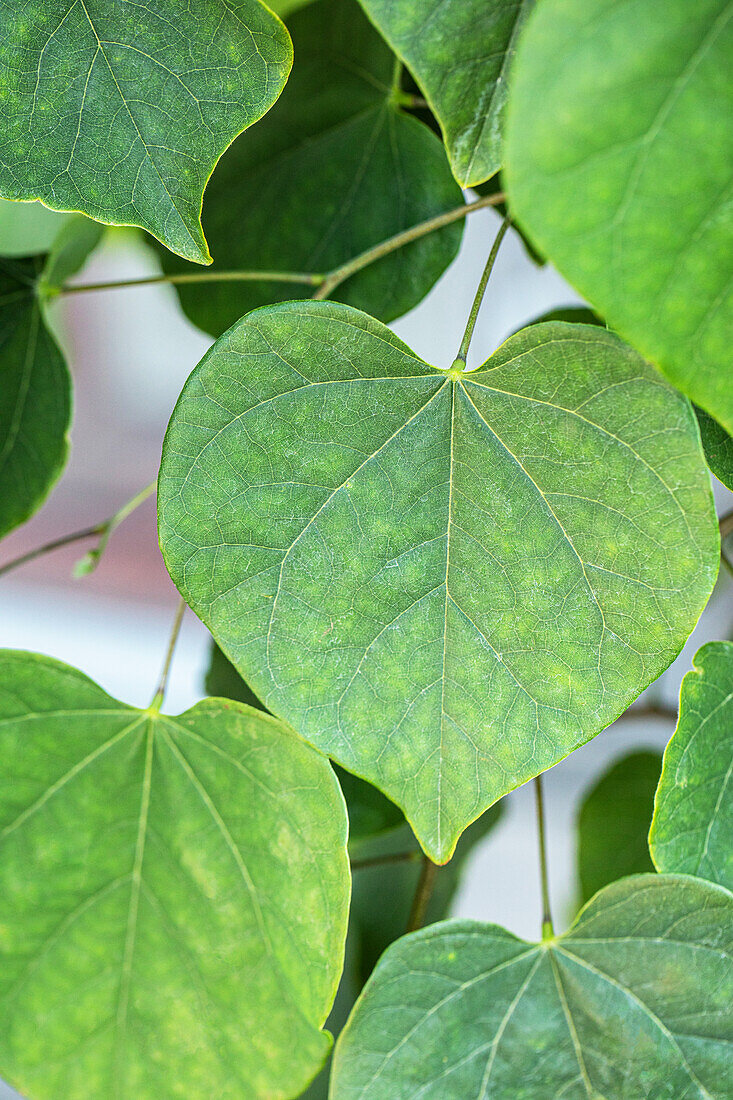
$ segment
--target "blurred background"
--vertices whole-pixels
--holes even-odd
[[[68,359],[76,388],[71,458],[63,477],[40,512],[2,542],[0,564],[63,534],[104,520],[156,477],[165,426],[185,379],[212,341],[184,318],[171,286],[158,285],[69,295],[52,304],[52,322]],[[0,579],[0,646],[43,652],[80,668],[115,696],[131,704],[147,706],[156,685],[178,599],[157,547],[154,499],[149,499],[115,532],[97,571],[75,580],[71,570],[88,546],[82,542],[38,559]],[[533,790],[530,785],[509,796],[501,822],[472,852],[453,904],[454,915],[498,922],[524,938],[540,936],[539,876]],[[632,748],[663,748],[674,727],[668,718],[633,712],[545,775],[550,873],[556,927],[564,929],[577,908],[575,823],[580,801],[602,772]],[[455,358],[471,301],[500,219],[492,209],[470,214],[459,256],[420,306],[391,327],[426,360],[445,367]],[[475,333],[469,365],[478,366],[519,326],[552,308],[581,303],[577,295],[550,266],[537,266],[511,230],[501,249]],[[679,683],[703,641],[730,637],[733,624],[733,584],[723,571],[713,599],[679,659],[639,702],[676,706]],[[110,229],[75,281],[82,283],[136,278],[161,272],[157,257],[136,230]],[[175,714],[201,698],[209,656],[210,635],[191,612],[187,612],[171,675],[166,709]],[[0,203],[0,252],[12,252],[14,239],[41,252],[49,244],[62,218],[34,204]],[[719,513],[733,507],[733,494],[715,484]],[[2,1100],[17,1094],[0,1086]]]

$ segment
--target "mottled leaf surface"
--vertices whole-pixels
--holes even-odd
[[[0,934],[0,1074],[24,1094],[40,1100],[86,1100],[89,1096],[133,1100],[164,1100],[209,1095],[228,1100],[295,1096],[322,1065],[330,1040],[320,1029],[331,1005],[341,969],[349,893],[345,810],[329,763],[276,720],[232,702],[208,699],[176,718],[126,707],[74,669],[32,654],[4,651],[0,656],[0,892],[4,901]]]
[[[425,125],[406,113],[391,95],[395,58],[354,0],[318,0],[289,18],[296,60],[289,83],[273,111],[224,157],[207,191],[203,225],[218,269],[229,270],[327,272],[398,232],[462,204],[462,194],[451,175],[440,140]],[[370,265],[337,288],[335,297],[388,321],[406,312],[421,301],[456,254],[462,236],[463,222],[456,222]],[[250,281],[177,287],[184,310],[194,323],[217,336],[252,308],[266,303],[312,295],[313,285]],[[167,272],[183,271],[187,267],[168,253],[161,258]]]
[[[168,569],[185,597],[265,704],[348,769],[376,784],[404,810],[427,853],[441,863],[449,857],[462,830],[487,807],[606,727],[673,660],[707,600],[718,566],[719,542],[708,477],[690,404],[617,337],[598,328],[557,323],[533,326],[506,342],[479,372],[438,371],[417,357],[382,324],[346,306],[291,302],[253,312],[221,338],[193,372],[179,400],[166,437],[159,487],[160,538]]]
[[[507,74],[514,52],[518,32],[534,0],[359,0],[365,10],[401,59],[406,63],[422,90],[441,127],[454,175],[462,186],[480,184],[496,173],[503,164],[503,128],[507,91]]]
[[[662,759],[660,753],[649,751],[633,751],[614,763],[589,790],[581,804],[577,825],[578,851],[578,872],[582,903],[586,902],[601,888],[625,876],[655,870],[648,849],[648,832],[653,813],[655,793],[660,776]]]
[[[404,817],[400,810],[376,788],[336,765],[335,770],[347,804],[349,820],[349,839],[350,845],[391,832],[404,823]],[[213,643],[205,683],[208,694],[236,700],[269,713],[249,685],[217,645]],[[407,836],[414,841],[410,831]]]
[[[512,68],[507,123],[505,180],[512,212],[538,246],[614,328],[729,431],[733,431],[733,375],[730,364],[730,337],[733,323],[733,82],[728,78],[733,45],[733,4],[728,0],[669,0],[661,9],[657,0],[543,0],[529,17]]]
[[[404,938],[385,953],[337,1043],[330,1096],[335,1100],[461,1100],[471,1097],[504,1100],[726,1100],[733,1088],[733,1070],[728,1050],[731,1031],[733,899],[727,890],[687,877],[647,875],[618,881],[593,898],[567,934],[538,945],[519,940],[501,927],[466,921],[445,922]]]
[[[663,769],[656,796],[655,812],[649,840],[652,857],[658,870],[693,874],[731,888],[733,884],[733,657],[733,644],[729,642],[711,642],[702,647],[695,656],[692,670],[683,678],[678,726],[665,751]]]
[[[0,259],[0,536],[27,520],[43,502],[64,467],[68,450],[68,434],[71,412],[71,382],[65,361],[53,337],[46,327],[35,291],[35,282],[41,270],[43,258]]]
[[[281,22],[257,0],[149,0],[145,5],[128,0],[18,0],[4,5],[0,58],[0,106],[4,123],[0,139],[0,194],[11,199],[39,199],[55,210],[77,210],[107,223],[142,226],[176,253],[199,263],[211,262],[200,222],[203,191],[218,159],[234,138],[268,111],[286,81],[292,58],[290,40]]]

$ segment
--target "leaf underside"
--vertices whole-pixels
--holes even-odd
[[[25,1094],[41,1100],[111,1097],[121,1100],[163,1100],[203,1095],[239,1100],[243,1095],[264,1100],[294,1096],[319,1069],[329,1048],[329,1037],[320,1030],[332,1002],[342,963],[349,894],[345,811],[329,764],[277,721],[236,703],[207,699],[176,719],[123,706],[76,670],[36,655],[4,651],[0,656],[0,892],[3,906],[0,952],[0,1074]]]
[[[601,329],[560,324],[533,326],[506,342],[481,370],[457,379],[422,362],[383,325],[343,305],[291,303],[256,311],[221,338],[192,374],[178,402],[165,441],[159,492],[160,539],[168,569],[185,597],[265,704],[348,769],[376,784],[404,810],[426,852],[439,862],[448,859],[463,828],[502,795],[548,767],[608,725],[674,659],[707,600],[718,568],[719,543],[708,478],[690,405],[615,336]]]
[[[66,364],[54,339],[46,327],[34,289],[34,283],[41,269],[42,258],[0,259],[0,479],[0,537],[28,519],[42,503],[63,469],[67,456],[71,398],[71,382]]]
[[[602,1100],[726,1100],[733,1088],[733,1069],[729,1055],[733,977],[730,940],[733,923],[733,899],[726,890],[688,877],[646,875],[625,879],[605,889],[590,902],[567,934],[539,945],[525,943],[498,926],[465,921],[444,922],[402,939],[383,955],[335,1048],[330,1096],[335,1100],[462,1100],[469,1096],[497,1100]]]
[[[728,0],[668,0],[662,17],[656,0],[544,0],[528,19],[513,65],[507,120],[505,180],[512,212],[540,249],[618,332],[665,372],[667,378],[733,433],[733,378],[730,367],[730,335],[733,324],[733,127],[733,82],[726,79],[733,50],[733,4]]]
[[[533,0],[415,0],[400,3],[393,0],[360,0],[362,6],[398,55],[407,65],[422,89],[442,129],[447,151],[455,177],[465,187],[483,183],[503,166],[503,126],[507,95],[507,75],[514,53],[517,35]]]
[[[175,252],[199,263],[211,262],[200,223],[202,194],[216,162],[234,138],[268,111],[286,82],[292,56],[289,38],[280,21],[257,0],[150,0],[143,5],[123,0],[34,0],[30,3],[5,5],[0,54],[0,94],[4,123],[0,144],[0,194],[13,199],[37,199],[56,210],[78,210],[106,223],[142,226]]]
[[[427,127],[400,109],[389,97],[395,58],[353,0],[317,0],[288,21],[295,49],[295,65],[288,85],[272,112],[224,156],[205,194],[204,226],[218,270],[265,270],[325,273],[399,232],[462,204],[462,193],[450,174],[441,142]],[[456,255],[464,225],[458,222],[398,250],[353,276],[334,291],[335,297],[388,321],[403,314],[420,302]],[[252,308],[272,302],[312,295],[313,286],[278,282],[238,281],[177,288],[188,318],[207,331],[219,335]],[[187,265],[161,250],[163,264],[167,272],[184,271]]]
[[[694,658],[693,668],[682,681],[678,726],[665,751],[663,769],[656,796],[655,811],[649,840],[652,857],[658,870],[695,875],[733,889],[733,852],[731,848],[733,833],[733,645],[729,642],[711,642],[701,648]]]

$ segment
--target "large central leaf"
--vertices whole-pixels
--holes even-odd
[[[12,259],[0,258],[0,537],[30,517],[43,501],[63,468],[68,450],[67,436],[71,413],[71,382],[65,360],[45,324],[34,286],[44,263],[42,257]]]
[[[336,1046],[330,1093],[333,1100],[657,1100],[727,1100],[733,1093],[733,1067],[729,1054],[733,976],[731,949],[733,900],[727,890],[687,877],[644,875],[622,880],[602,891],[590,902],[568,933],[538,945],[521,941],[501,927],[473,922],[444,922],[402,939],[383,955]]]
[[[12,0],[2,4],[2,34],[0,38],[0,106],[4,123],[0,141],[0,194],[13,199],[40,199],[56,210],[79,210],[105,222],[143,226],[178,254],[203,264],[210,260],[200,223],[202,194],[216,162],[233,139],[268,110],[285,84],[293,53],[283,24],[257,0],[125,0]]]
[[[404,809],[428,853],[441,862],[449,857],[463,828],[502,795],[549,766],[609,724],[675,657],[709,596],[718,565],[718,538],[707,471],[691,406],[633,352],[607,330],[558,323],[537,325],[513,337],[475,374],[438,371],[419,359],[384,326],[347,306],[291,303],[255,311],[221,339],[193,372],[175,410],[165,443],[159,494],[161,543],[169,570],[183,593],[264,703],[342,764],[376,784]]]
[[[0,653],[0,897],[0,1075],[35,1100],[182,1100],[205,1095],[222,1100],[275,1100],[296,1095],[322,1065],[330,1038],[320,1030],[332,1003],[342,964],[349,893],[345,807],[329,763],[275,719],[230,701],[208,699],[176,718],[124,706],[74,669],[29,653]]]

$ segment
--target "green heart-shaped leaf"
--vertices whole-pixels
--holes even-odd
[[[441,127],[452,169],[457,180],[466,187],[482,183],[497,172],[503,163],[503,128],[507,91],[507,72],[514,53],[516,36],[534,0],[444,0],[426,5],[423,0],[359,0],[391,46],[413,73]]]
[[[0,50],[0,101],[3,113],[3,133],[0,142],[0,194],[12,199],[40,199],[55,210],[78,210],[106,223],[142,226],[178,254],[199,263],[211,262],[200,222],[203,190],[220,156],[235,137],[265,114],[285,85],[292,58],[289,36],[279,20],[258,0],[153,0],[141,5],[124,0],[33,0],[22,4],[5,5]]]
[[[411,226],[462,205],[463,197],[449,170],[440,140],[423,124],[404,112],[391,91],[395,58],[354,0],[318,0],[288,20],[295,50],[295,65],[286,90],[271,114],[224,157],[207,191],[203,223],[218,269],[324,273]],[[402,315],[421,301],[457,253],[464,225],[457,222],[399,249],[356,274],[336,288],[335,297],[386,320]],[[312,285],[256,281],[219,282],[177,287],[185,313],[198,326],[218,336],[254,306],[314,293]],[[169,254],[160,256],[166,271],[177,274],[188,267]]]
[[[477,373],[441,372],[423,362],[380,323],[350,308],[328,303],[288,303],[256,311],[223,336],[193,372],[176,407],[166,438],[159,487],[160,539],[170,575],[261,700],[345,767],[375,784],[404,809],[428,855],[441,862],[449,857],[462,830],[488,806],[605,728],[673,660],[705,605],[718,568],[719,538],[697,427],[689,403],[614,335],[602,329],[558,323],[533,326],[508,340]]]
[[[383,955],[336,1046],[330,1095],[336,1100],[464,1100],[468,1097],[520,1100],[623,1100],[726,1100],[733,1088],[733,1069],[729,1055],[733,977],[730,936],[733,899],[726,890],[688,877],[647,875],[621,880],[594,897],[567,934],[537,945],[519,940],[501,927],[465,921],[445,922],[401,939]]]
[[[235,703],[208,699],[175,719],[121,705],[75,669],[29,653],[0,653],[0,895],[0,1075],[35,1100],[117,1097],[121,1100],[163,1100],[201,1096],[271,1100],[295,1096],[318,1070],[329,1048],[329,1037],[320,1030],[332,1002],[341,969],[349,895],[345,809],[329,763],[276,720]]]
[[[655,793],[661,770],[661,753],[649,751],[633,751],[614,763],[600,778],[584,797],[578,817],[578,868],[582,901],[586,902],[601,888],[625,876],[654,870],[647,843],[650,822],[652,818]]]
[[[0,260],[0,468],[0,536],[27,520],[43,502],[62,470],[67,456],[71,398],[71,382],[65,361],[53,337],[45,325],[34,287],[44,262],[42,257]]]
[[[702,647],[695,656],[692,669],[682,681],[678,726],[665,751],[662,774],[657,791],[655,809],[649,840],[652,857],[659,870],[697,875],[729,888],[733,887],[733,783],[733,644],[729,642],[711,642]]]
[[[733,52],[733,21],[730,0],[667,0],[661,12],[658,0],[542,0],[526,23],[513,64],[507,119],[505,180],[513,213],[539,247],[615,329],[661,369],[671,381],[733,433],[733,376],[730,366],[733,293],[733,81],[725,79]]]

